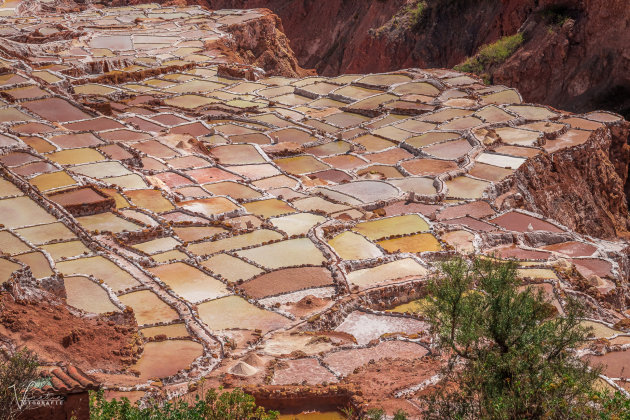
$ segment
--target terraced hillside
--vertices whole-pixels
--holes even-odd
[[[211,11],[202,8],[149,5],[109,8],[31,1],[5,4],[0,11],[3,42],[0,51],[0,223],[0,278],[7,301],[62,302],[76,319],[93,321],[129,335],[119,349],[101,349],[100,360],[76,356],[101,335],[87,334],[58,343],[38,329],[12,328],[4,316],[0,333],[9,345],[46,343],[44,357],[52,364],[73,360],[110,390],[109,395],[141,399],[158,390],[174,396],[195,389],[203,377],[207,385],[243,386],[271,405],[340,403],[417,411],[416,400],[438,369],[427,324],[411,303],[423,298],[426,281],[444,257],[471,253],[519,261],[522,280],[544,291],[562,315],[567,296],[575,296],[587,305],[590,324],[596,326],[593,346],[583,351],[607,363],[605,384],[622,390],[625,385],[618,368],[626,361],[628,301],[628,208],[625,194],[628,171],[628,123],[615,113],[593,112],[578,115],[524,102],[517,91],[501,86],[485,86],[479,79],[455,71],[410,69],[387,73],[330,77],[304,76],[273,16],[267,10]],[[39,322],[61,323],[53,314]]]

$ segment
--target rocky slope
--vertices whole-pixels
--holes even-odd
[[[581,111],[602,108],[628,115],[630,111],[628,96],[630,89],[630,59],[629,40],[630,10],[625,0],[582,0],[576,1],[554,0],[485,0],[472,2],[464,0],[427,0],[422,12],[415,17],[411,11],[417,8],[417,0],[368,0],[359,2],[345,0],[189,0],[213,8],[268,7],[282,19],[286,33],[302,66],[317,69],[320,74],[360,73],[391,70],[409,67],[452,67],[478,51],[480,47],[521,30],[525,35],[525,43],[508,61],[491,72],[491,82],[507,84],[519,89],[527,101],[542,102],[573,111]]]

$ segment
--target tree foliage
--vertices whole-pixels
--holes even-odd
[[[126,397],[119,400],[114,399],[110,401],[106,400],[102,391],[94,392],[90,394],[90,420],[96,420],[240,420],[272,420],[277,419],[279,413],[272,411],[267,412],[261,407],[256,406],[254,398],[250,395],[246,394],[239,388],[229,392],[218,393],[215,389],[210,389],[202,399],[198,396],[193,404],[181,401],[169,401],[162,403],[151,401],[143,408],[133,405]]]
[[[23,409],[20,405],[25,394],[28,392],[29,384],[39,378],[38,371],[39,364],[38,357],[27,349],[22,349],[12,353],[4,351],[0,355],[0,419],[5,419],[10,420],[16,418]]]
[[[477,259],[471,263],[459,258],[443,263],[441,275],[429,283],[429,307],[426,313],[438,338],[438,346],[451,356],[439,391],[426,398],[427,418],[438,419],[518,419],[615,418],[602,416],[605,400],[612,417],[618,407],[628,406],[622,395],[612,396],[596,392],[595,386],[599,370],[591,368],[571,351],[586,340],[589,330],[581,326],[580,317],[582,313],[577,303],[569,299],[563,316],[557,316],[557,311],[540,290],[522,286],[517,274],[515,262],[502,263],[487,259]]]

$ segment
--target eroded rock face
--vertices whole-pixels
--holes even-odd
[[[583,0],[571,2],[553,0],[537,1],[532,0],[480,1],[429,1],[419,23],[410,22],[404,10],[410,3],[402,0],[388,1],[368,0],[359,2],[336,0],[195,0],[197,4],[205,3],[213,8],[268,7],[280,16],[297,57],[303,67],[317,69],[320,74],[329,75],[357,72],[386,71],[409,67],[453,67],[478,51],[480,47],[521,30],[526,33],[526,43],[505,64],[491,71],[492,82],[517,87],[528,101],[545,103],[573,111],[583,111],[602,108],[628,115],[630,111],[630,78],[630,59],[628,22],[630,11],[625,0]]]

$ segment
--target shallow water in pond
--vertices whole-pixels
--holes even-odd
[[[197,358],[203,354],[203,346],[196,342],[189,340],[166,340],[168,341],[152,342],[145,343],[143,355],[133,368],[140,372],[140,379],[145,380],[154,377],[161,378],[173,375],[179,371],[188,367]]]
[[[64,284],[66,292],[68,305],[88,312],[101,314],[102,313],[120,311],[111,301],[108,294],[103,288],[87,278],[82,276],[76,276],[74,277],[68,277],[64,278]]]

